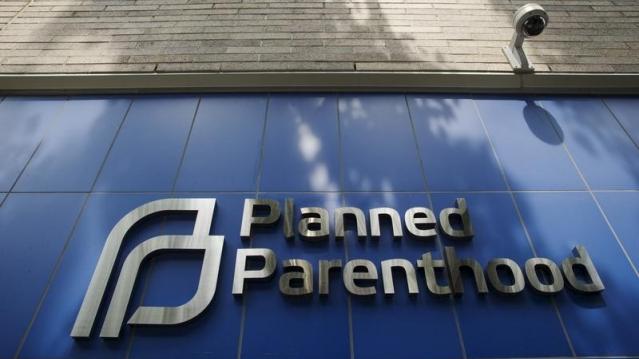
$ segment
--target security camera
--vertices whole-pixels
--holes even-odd
[[[519,8],[515,13],[513,21],[513,25],[515,31],[509,45],[502,49],[514,71],[518,73],[530,73],[534,72],[534,67],[528,60],[523,50],[523,43],[525,38],[538,36],[542,33],[548,24],[549,18],[545,10],[539,4],[529,3]]]
[[[531,3],[523,6],[518,9],[515,14],[514,17],[513,25],[517,34],[521,34],[525,37],[532,37],[537,36],[543,32],[548,22],[548,16],[544,9],[538,4]]]

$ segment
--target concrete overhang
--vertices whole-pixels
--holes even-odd
[[[84,95],[83,94],[197,92],[272,92],[414,92],[463,93],[532,94],[581,94],[604,95],[639,95],[639,74],[560,73],[516,74],[510,73],[464,72],[359,72],[248,72],[226,73],[147,73],[85,74],[0,74],[0,93],[33,95],[54,94]]]

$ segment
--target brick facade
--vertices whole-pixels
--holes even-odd
[[[508,43],[512,33],[511,20],[514,9],[526,2],[501,0],[360,0],[356,1],[288,0],[40,0],[25,1],[0,1],[0,73],[89,73],[140,72],[327,71],[476,71],[511,72],[510,67],[499,49]],[[538,72],[583,72],[626,73],[639,72],[639,2],[632,0],[549,0],[540,2],[550,14],[550,26],[538,39],[528,40],[525,46]]]

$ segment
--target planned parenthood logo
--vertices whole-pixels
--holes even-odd
[[[210,303],[215,293],[223,245],[224,236],[209,236],[216,200],[214,199],[165,199],[148,203],[133,210],[119,221],[109,235],[101,254],[70,336],[78,338],[89,336],[93,326],[118,254],[125,236],[129,229],[138,222],[149,215],[170,211],[197,211],[193,234],[189,236],[181,235],[158,236],[147,240],[135,247],[126,257],[111,300],[100,334],[103,338],[114,338],[119,336],[122,324],[140,266],[145,258],[160,251],[172,250],[205,251],[198,287],[194,296],[185,304],[175,307],[138,307],[127,323],[132,324],[159,325],[173,325],[186,322],[200,314]]]
[[[197,213],[192,235],[168,235],[151,238],[138,245],[126,256],[112,295],[100,333],[102,338],[115,338],[119,336],[139,269],[145,258],[161,251],[204,251],[204,257],[196,294],[184,304],[176,307],[138,307],[126,323],[130,325],[174,325],[187,322],[202,313],[212,301],[216,291],[224,240],[224,236],[210,235],[216,199],[164,199],[145,204],[131,211],[118,222],[108,236],[70,335],[75,338],[89,338],[126,234],[139,221],[151,215],[163,212],[187,211]],[[419,295],[418,271],[422,271],[428,295],[462,295],[464,291],[462,271],[469,273],[465,280],[473,281],[477,294],[485,295],[492,291],[500,295],[515,295],[523,291],[527,285],[537,292],[551,295],[563,290],[565,281],[572,290],[583,293],[597,293],[605,289],[587,249],[578,245],[573,250],[574,256],[567,257],[559,265],[547,258],[530,258],[521,266],[510,258],[493,258],[484,267],[474,258],[458,258],[454,247],[445,245],[441,253],[416,253],[415,259],[392,258],[381,261],[381,284],[385,295],[395,295],[395,281],[404,280],[409,294]],[[334,209],[335,240],[344,240],[347,219],[360,240],[380,240],[382,223],[390,225],[394,240],[434,241],[439,236],[445,236],[455,241],[471,241],[474,235],[470,213],[464,198],[458,198],[452,207],[442,209],[437,217],[431,209],[424,207],[408,208],[402,217],[396,209],[387,207],[371,208],[366,212],[358,207],[342,207]],[[340,270],[345,291],[356,296],[376,295],[379,277],[377,265],[370,260],[358,258],[343,263],[341,258],[320,259],[317,266],[319,284],[316,291],[312,264],[304,258],[292,258],[281,261],[283,272],[279,278],[279,290],[284,296],[329,295],[331,272]],[[283,240],[289,241],[298,238],[305,241],[317,242],[330,240],[329,210],[319,207],[303,207],[296,211],[293,198],[284,200],[284,211],[280,211],[280,202],[270,199],[245,199],[240,232],[240,238],[251,238],[253,227],[281,227]],[[278,268],[276,253],[268,248],[241,248],[236,251],[232,295],[242,296],[248,281],[270,279]],[[257,268],[246,264],[252,259],[263,264]]]

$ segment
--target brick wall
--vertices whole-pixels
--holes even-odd
[[[56,73],[234,71],[509,71],[510,67],[499,49],[509,42],[512,33],[511,18],[515,9],[526,1],[490,0],[360,0],[356,1],[288,0],[48,0],[17,1],[0,1],[0,73]],[[550,14],[550,27],[537,39],[527,41],[526,48],[539,72],[639,72],[639,0],[549,0],[540,2]]]

